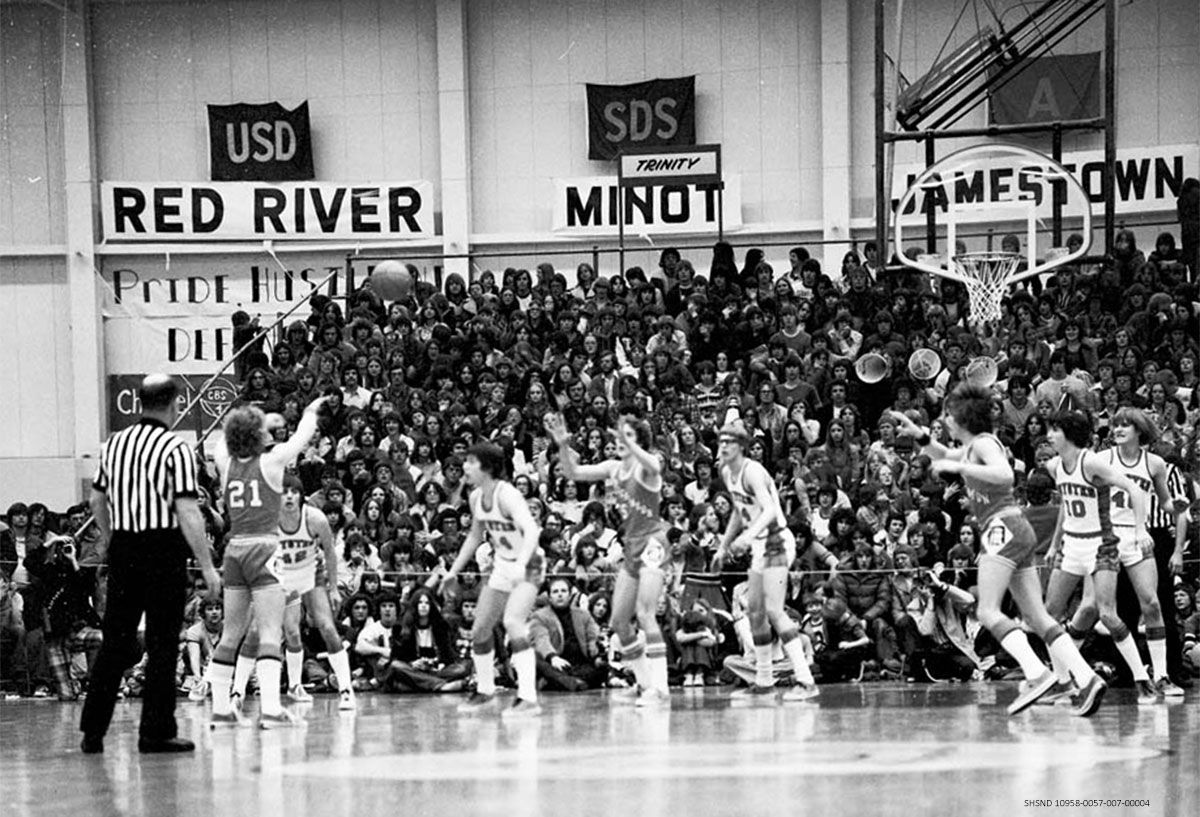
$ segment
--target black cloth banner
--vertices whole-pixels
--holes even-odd
[[[589,160],[614,160],[620,151],[630,148],[695,145],[695,76],[660,79],[619,86],[587,84],[589,136]]]
[[[1032,60],[1005,84],[991,94],[990,115],[991,123],[996,125],[1019,124],[1093,118],[1100,116],[1100,52],[1071,55],[1045,56]]]
[[[277,102],[261,104],[208,105],[211,177],[213,181],[305,181],[314,179],[312,148],[308,105],[307,100],[290,112]]]

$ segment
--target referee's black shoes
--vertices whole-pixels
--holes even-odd
[[[155,740],[139,739],[138,749],[140,753],[178,753],[191,752],[195,750],[195,745],[192,741],[178,737],[169,739]]]
[[[85,754],[94,754],[103,753],[104,749],[102,737],[97,737],[86,735],[82,738],[80,749]]]

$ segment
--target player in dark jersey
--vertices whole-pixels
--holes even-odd
[[[1009,715],[1024,710],[1056,684],[1056,675],[1038,659],[1020,625],[1000,611],[1005,591],[1011,592],[1026,622],[1043,639],[1051,653],[1069,669],[1081,687],[1077,710],[1082,716],[1094,713],[1107,686],[1092,670],[1061,626],[1046,612],[1035,564],[1036,539],[1029,523],[1017,505],[1013,493],[1013,471],[1005,449],[992,432],[992,397],[988,390],[964,384],[958,385],[945,401],[945,422],[951,436],[962,447],[948,448],[930,439],[930,434],[901,412],[890,412],[902,434],[913,437],[932,461],[931,468],[938,474],[957,474],[961,476],[969,503],[981,532],[982,553],[979,569],[978,619],[1020,664],[1028,683],[1008,708]]]
[[[464,465],[464,477],[474,487],[469,497],[472,525],[454,563],[443,579],[443,589],[454,587],[458,576],[486,539],[492,546],[493,569],[479,597],[472,635],[477,688],[459,708],[462,713],[476,713],[492,708],[495,697],[494,634],[496,625],[503,619],[518,685],[517,701],[502,714],[507,718],[535,716],[541,712],[537,699],[536,658],[529,635],[528,622],[543,578],[544,560],[538,548],[540,530],[523,495],[504,478],[506,470],[503,450],[495,444],[483,442],[469,449]]]
[[[223,562],[225,625],[210,668],[213,697],[212,726],[237,725],[241,716],[233,710],[230,693],[237,651],[250,622],[250,606],[253,601],[259,644],[257,668],[261,692],[260,726],[267,729],[293,722],[279,700],[282,669],[281,640],[286,593],[281,582],[282,568],[278,551],[279,520],[285,467],[301,453],[317,429],[317,413],[326,398],[319,398],[308,406],[292,438],[266,451],[265,415],[255,407],[241,407],[231,412],[224,425],[225,445],[217,448],[216,457],[221,476],[230,523],[230,539]]]
[[[545,427],[558,447],[563,476],[570,480],[606,483],[606,498],[616,507],[622,518],[619,535],[623,548],[623,561],[614,586],[610,620],[617,636],[623,660],[633,668],[641,692],[636,703],[643,708],[669,706],[668,673],[665,644],[656,616],[657,606],[664,584],[664,568],[670,557],[665,534],[666,524],[660,513],[662,482],[660,460],[649,449],[653,436],[647,422],[627,416],[618,423],[617,448],[620,459],[587,465],[580,464],[561,415],[550,414],[545,417]],[[645,640],[643,645],[637,639],[633,624],[635,617]]]

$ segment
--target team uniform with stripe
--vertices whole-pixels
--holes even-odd
[[[606,481],[606,502],[622,516],[620,535],[623,548],[623,569],[635,578],[640,576],[642,570],[662,571],[671,558],[665,542],[666,523],[660,515],[661,491],[654,491],[645,486],[638,478],[636,466],[627,473],[619,466]]]
[[[325,587],[327,581],[324,552],[310,526],[312,515],[319,512],[307,506],[302,506],[301,518],[296,530],[289,532],[280,524],[278,530],[278,553],[281,570],[281,583],[289,594],[288,603],[296,602],[306,593],[318,587]]]
[[[1110,518],[1113,531],[1118,541],[1118,555],[1120,563],[1129,568],[1148,558],[1153,558],[1153,542],[1149,538],[1147,531],[1137,529],[1130,496],[1120,489],[1111,489]],[[1119,449],[1115,447],[1108,451],[1110,465],[1117,471],[1128,478],[1141,492],[1147,504],[1150,496],[1155,495],[1153,480],[1149,467],[1149,459],[1145,451],[1140,450],[1134,464],[1126,464],[1121,457]]]
[[[760,463],[747,458],[736,477],[728,466],[722,468],[722,478],[733,500],[734,511],[740,515],[743,529],[747,528],[764,512],[771,513],[774,518],[751,543],[751,557],[750,572],[760,572],[769,567],[788,567],[795,558],[796,542],[794,535],[787,527],[775,482]],[[745,476],[753,469],[757,469],[766,481],[771,498],[770,507],[763,508],[747,485]]]
[[[967,499],[981,532],[981,543],[984,555],[1003,561],[1015,570],[1030,568],[1035,564],[1037,541],[1031,525],[1016,503],[1012,484],[1001,485],[982,481],[964,474],[963,481]],[[982,439],[989,439],[1003,451],[1003,445],[992,433],[977,435],[965,449],[963,461],[970,464],[974,446]]]
[[[514,487],[507,483],[497,481],[485,507],[482,488],[476,488],[471,492],[469,502],[473,519],[484,527],[486,537],[492,548],[493,562],[492,571],[488,579],[488,586],[501,592],[511,593],[523,582],[530,582],[539,586],[544,578],[544,558],[540,548],[533,553],[525,566],[520,565],[517,558],[523,544],[522,535],[512,518],[501,510],[499,500],[502,492],[510,492],[509,501],[520,502],[526,501]]]
[[[282,493],[269,486],[262,471],[260,457],[256,456],[245,460],[231,459],[226,470],[224,482],[225,501],[230,520],[230,539],[223,562],[224,583],[227,587],[256,589],[281,583],[284,567],[279,551],[279,517]]]
[[[1094,485],[1084,474],[1085,457],[1091,452],[1081,451],[1073,469],[1067,469],[1060,457],[1055,476],[1063,507],[1062,542],[1054,567],[1075,576],[1086,576],[1101,570],[1117,570],[1119,566],[1118,546],[1110,515],[1112,500],[1110,487]]]

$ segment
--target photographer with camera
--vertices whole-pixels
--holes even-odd
[[[80,687],[72,676],[72,656],[77,653],[86,653],[89,673],[102,644],[101,620],[90,602],[95,580],[87,571],[80,568],[75,540],[65,536],[52,536],[44,546],[25,559],[27,568],[39,581],[43,603],[42,616],[47,657],[58,687],[58,700],[71,701],[79,697]]]

